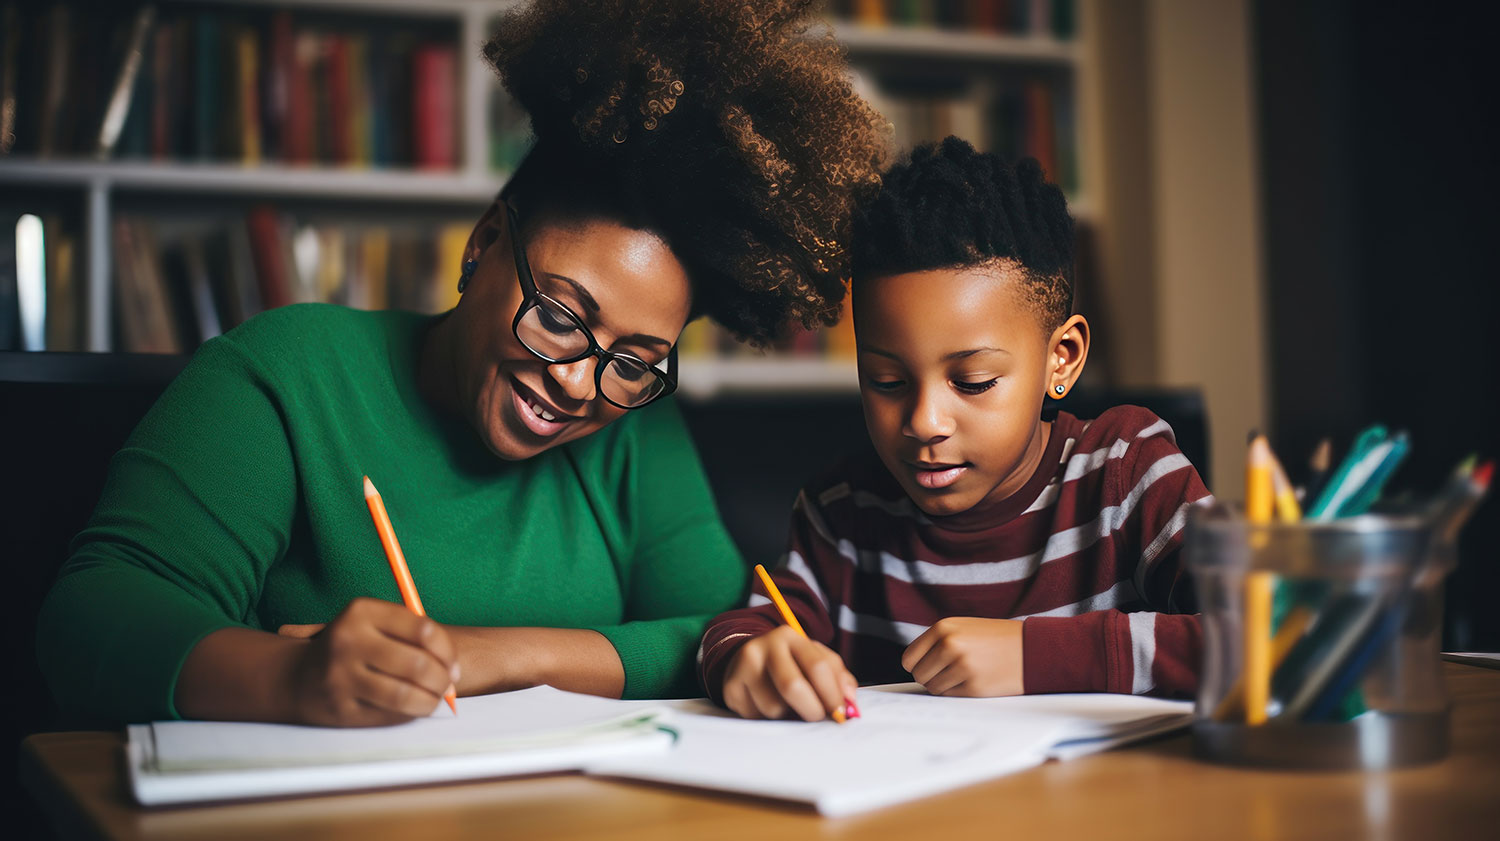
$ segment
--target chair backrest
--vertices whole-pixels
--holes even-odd
[[[7,608],[3,611],[11,686],[23,688],[11,693],[10,744],[16,744],[28,734],[54,726],[55,709],[35,659],[35,631],[40,605],[66,555],[71,538],[84,527],[99,497],[111,457],[186,361],[182,357],[97,354],[33,354],[0,352],[0,441],[4,442],[4,466],[0,508],[5,524]]]

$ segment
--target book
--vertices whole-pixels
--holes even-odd
[[[72,38],[71,8],[65,4],[56,4],[47,10],[44,29],[47,50],[39,128],[38,155],[45,157],[69,151],[66,147],[66,140],[71,133],[67,118],[71,112],[69,96],[71,66],[73,57],[70,43]]]
[[[291,102],[294,94],[293,83],[296,72],[291,14],[283,8],[272,13],[267,44],[268,53],[265,66],[265,81],[262,102],[263,127],[265,131],[265,150],[268,157],[291,161],[289,138],[291,132]]]
[[[21,23],[20,11],[17,3],[9,2],[0,8],[0,154],[9,154],[16,145],[16,126],[18,102],[20,33]]]
[[[339,165],[349,165],[355,159],[353,130],[350,57],[349,40],[341,34],[330,34],[324,38],[323,61],[324,87],[326,91],[328,160]]]
[[[161,268],[160,254],[154,234],[148,226],[131,218],[116,218],[114,228],[115,275],[118,293],[116,297],[121,337],[121,350],[138,353],[179,353],[182,349],[177,325]]]
[[[45,349],[46,297],[45,242],[47,234],[41,219],[33,214],[23,214],[18,220],[14,230],[16,296],[20,320],[21,350],[40,351]]]
[[[214,296],[222,328],[228,331],[263,310],[256,276],[248,231],[244,225],[232,225],[209,234],[204,243],[206,260],[211,268],[210,280],[214,285]]]
[[[1034,767],[1052,759],[1070,759],[1186,727],[1192,716],[1191,702],[1112,694],[1025,696],[980,699],[934,697],[914,683],[862,688],[858,699],[862,716],[845,724],[742,720],[702,700],[674,702],[667,724],[678,736],[669,753],[595,762],[586,767],[587,773],[770,798],[809,805],[825,816],[838,817],[896,804]]]
[[[656,706],[610,700],[543,687],[462,699],[462,715],[454,716],[443,706],[433,716],[389,727],[333,728],[254,723],[178,721],[129,726],[127,730],[127,771],[135,800],[146,806],[278,796],[576,770],[590,763],[667,751],[674,739],[659,726],[666,710]]]
[[[175,257],[175,268],[179,272],[180,298],[185,304],[179,311],[192,314],[191,322],[195,330],[191,335],[197,344],[222,334],[223,329],[209,273],[204,244],[199,238],[188,237],[178,247]]]
[[[193,152],[199,160],[212,160],[220,155],[219,130],[221,115],[222,85],[221,72],[222,66],[220,22],[217,15],[206,13],[198,16],[193,25],[193,53],[195,78],[193,82]]]
[[[148,37],[155,15],[155,7],[149,4],[140,8],[133,21],[98,134],[97,151],[100,156],[107,157],[112,153],[119,139],[127,117],[130,112],[133,94],[136,89]]]
[[[20,315],[17,284],[14,226],[15,216],[0,214],[0,351],[19,350],[21,340]]]
[[[283,241],[286,237],[283,227],[274,210],[265,206],[256,206],[246,214],[246,225],[262,305],[266,308],[280,307],[293,302],[290,272],[295,269],[286,259]]]
[[[260,72],[259,43],[255,30],[249,27],[241,27],[235,34],[233,43],[235,75],[235,95],[232,101],[237,104],[237,150],[240,161],[247,165],[258,165],[262,159],[262,131],[260,115],[259,76]]]
[[[78,351],[83,349],[82,336],[82,302],[76,279],[78,245],[76,237],[63,230],[60,220],[54,217],[43,220],[47,232],[46,245],[46,349],[60,351]]]
[[[412,51],[412,101],[413,163],[420,168],[453,168],[457,161],[455,93],[457,86],[456,51],[451,45],[427,44]]]

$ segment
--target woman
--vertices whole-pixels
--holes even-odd
[[[874,184],[882,147],[878,117],[850,91],[834,44],[804,32],[808,1],[593,4],[543,0],[507,15],[485,54],[532,120],[537,144],[468,240],[457,308],[438,319],[310,305],[269,312],[203,347],[115,458],[102,500],[43,608],[38,643],[43,670],[65,711],[120,721],[178,716],[349,725],[389,723],[430,713],[449,688],[468,695],[541,684],[624,698],[697,693],[691,660],[705,620],[737,602],[744,578],[740,560],[719,522],[699,465],[669,395],[676,385],[675,339],[689,320],[705,313],[758,344],[790,322],[829,324],[837,315],[848,268],[841,242],[855,192]],[[383,495],[430,617],[421,619],[402,607],[364,504],[362,476],[368,475]]]

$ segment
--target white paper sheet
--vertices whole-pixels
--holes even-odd
[[[1191,703],[1116,695],[1065,695],[986,699],[931,697],[912,684],[861,689],[859,700],[862,717],[841,726],[831,723],[741,721],[698,701],[678,703],[668,725],[680,735],[671,753],[590,763],[588,772],[802,802],[829,816],[844,815],[901,802],[1035,766],[1051,758],[1068,758],[1185,726],[1191,718]]]

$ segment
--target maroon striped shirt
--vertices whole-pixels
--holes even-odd
[[[1115,407],[1089,423],[1059,412],[1040,467],[1025,486],[1005,500],[947,517],[926,516],[911,501],[872,452],[851,459],[800,492],[792,516],[789,549],[772,577],[809,635],[837,651],[862,684],[911,681],[899,662],[904,648],[938,619],[950,616],[1023,619],[1023,684],[1027,693],[1095,691],[1180,696],[1194,693],[1201,643],[1199,616],[1185,614],[1194,604],[1190,584],[1183,579],[1179,550],[1188,506],[1210,497],[1195,469],[1178,448],[1169,425],[1144,408]],[[700,672],[710,693],[719,702],[725,667],[740,644],[780,623],[759,582],[753,582],[748,606],[718,616],[707,629],[699,653]]]

